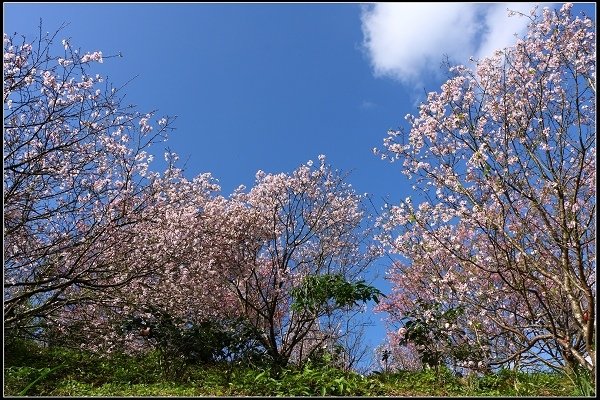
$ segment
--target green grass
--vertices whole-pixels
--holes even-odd
[[[261,396],[503,396],[572,396],[591,395],[582,391],[582,387],[577,380],[557,373],[517,373],[505,370],[487,376],[460,378],[444,369],[437,373],[433,370],[417,372],[404,371],[386,374],[373,374],[366,376],[318,365],[308,365],[302,368],[289,367],[275,371],[267,367],[234,366],[225,364],[207,365],[171,365],[167,369],[156,352],[143,357],[113,356],[109,358],[99,358],[91,354],[64,349],[45,349],[30,345],[21,344],[5,350],[4,395],[51,396],[239,396],[250,395]]]

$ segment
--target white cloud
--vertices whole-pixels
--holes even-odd
[[[507,17],[508,9],[528,15],[534,6],[532,3],[503,3],[499,4],[494,4],[488,11],[486,15],[487,30],[477,50],[477,53],[472,55],[481,58],[492,55],[497,49],[501,49],[514,44],[516,40],[515,34],[521,36],[525,33],[529,19],[522,16]]]
[[[533,3],[505,3],[487,4],[465,3],[381,3],[364,7],[361,16],[364,39],[363,46],[370,60],[376,76],[389,76],[406,83],[421,84],[427,75],[443,73],[440,66],[446,54],[452,63],[468,63],[469,56],[480,58],[491,55],[496,49],[512,45],[516,41],[514,34],[524,35],[529,18],[516,16],[508,18],[507,8],[528,14],[533,7]]]

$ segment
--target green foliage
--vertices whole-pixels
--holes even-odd
[[[387,396],[489,396],[493,397],[518,396],[570,396],[574,394],[575,387],[571,384],[568,377],[564,374],[547,372],[543,373],[531,373],[517,372],[503,369],[496,373],[490,373],[482,375],[472,374],[465,377],[460,377],[454,374],[447,368],[442,366],[438,372],[431,369],[416,372],[412,371],[401,371],[390,374],[379,374],[372,377],[378,379],[384,384],[384,391]]]
[[[420,354],[422,363],[435,368],[448,362],[461,362],[472,361],[476,363],[485,358],[485,353],[481,348],[470,343],[462,330],[457,327],[457,321],[464,312],[463,307],[444,309],[440,303],[428,303],[417,299],[415,307],[406,317],[404,327],[406,331],[404,339],[401,344],[412,342]],[[463,339],[458,342],[458,338]]]
[[[266,369],[259,372],[247,370],[240,383],[251,393],[255,395],[274,396],[353,396],[372,395],[377,393],[377,388],[382,386],[356,373],[343,371],[334,368],[315,365],[307,362],[302,368],[287,368],[275,374],[273,370]]]
[[[333,367],[341,365],[345,365],[343,359],[345,350],[343,346],[339,344],[335,344],[331,349],[322,347],[316,348],[310,356],[309,360],[312,365],[320,367]]]
[[[385,373],[379,374],[373,377],[384,383],[384,390],[386,395],[418,396],[422,395],[435,396],[442,396],[464,394],[464,389],[458,377],[446,368],[442,367],[437,371],[430,369],[426,369],[422,371],[400,371],[393,373]]]
[[[37,381],[46,368],[42,368],[40,369],[32,367],[17,367],[13,366],[4,369],[4,389],[5,393],[9,393],[15,395],[25,395]]]
[[[59,369],[63,368],[65,365],[64,363],[62,364],[52,368],[47,368],[49,367],[43,368],[40,372],[39,370],[39,375],[32,381],[23,389],[18,393],[21,397],[22,396],[26,395],[29,390],[39,382],[43,380],[49,376],[50,374]]]
[[[145,384],[162,379],[159,367],[159,358],[156,352],[150,354],[143,357],[131,357],[124,355],[113,355],[109,358],[81,351],[64,348],[43,348],[32,343],[21,343],[17,345],[5,346],[5,368],[4,372],[6,393],[34,395],[49,395],[58,383],[71,379],[83,383],[94,385],[109,382],[128,384]]]
[[[366,284],[364,280],[360,280],[354,283],[346,281],[342,274],[327,274],[323,275],[310,275],[305,278],[300,286],[292,290],[292,294],[294,301],[291,308],[296,311],[309,310],[315,313],[326,305],[332,303],[336,308],[357,305],[361,302],[365,302],[372,300],[378,303],[380,297],[384,296],[381,291],[374,287]]]
[[[208,365],[185,365],[181,373],[175,376],[167,374],[159,367],[161,356],[157,350],[139,358],[116,354],[102,359],[93,354],[62,348],[43,348],[31,343],[11,344],[10,348],[5,347],[4,394],[11,396],[25,394],[31,396],[246,396],[481,396],[563,396],[584,395],[574,378],[559,373],[530,373],[502,370],[497,373],[478,376],[474,374],[464,378],[457,376],[442,365],[437,372],[431,369],[417,372],[401,371],[389,374],[382,373],[365,376],[340,370],[328,365],[326,355],[299,367],[276,368],[265,365],[259,368],[246,363],[219,362]]]
[[[473,390],[491,395],[506,396],[534,396],[545,395],[552,396],[571,395],[575,389],[572,385],[567,383],[568,377],[564,374],[535,372],[527,373],[506,369],[502,369],[494,374],[486,374],[475,381]]]
[[[147,339],[162,353],[164,365],[179,370],[183,364],[203,364],[230,361],[260,362],[267,356],[258,339],[259,331],[242,318],[203,321],[198,323],[185,323],[153,307],[150,311],[152,318],[143,318],[136,316],[131,316],[125,320],[120,328],[121,332],[125,333],[134,330],[148,329],[149,333]]]
[[[575,390],[573,394],[577,396],[595,396],[595,389],[592,378],[591,373],[587,370],[579,366],[572,372],[571,376],[575,386]]]
[[[189,386],[182,386],[181,384],[164,382],[152,384],[137,384],[131,385],[120,383],[107,383],[100,386],[95,386],[88,384],[75,381],[65,381],[54,391],[53,395],[60,396],[161,396],[187,396],[202,395],[196,388]]]

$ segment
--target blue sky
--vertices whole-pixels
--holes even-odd
[[[386,199],[393,203],[412,194],[411,186],[399,171],[400,164],[391,164],[373,155],[372,148],[381,146],[387,130],[403,126],[405,114],[415,113],[426,92],[438,89],[445,75],[439,65],[445,53],[455,62],[468,64],[469,56],[482,57],[514,42],[513,33],[523,32],[525,18],[507,18],[506,7],[528,13],[530,4],[516,3],[479,4],[471,3],[433,4],[250,4],[156,3],[134,4],[105,3],[59,4],[4,3],[4,32],[36,36],[40,17],[45,31],[53,32],[65,22],[70,24],[58,35],[85,52],[101,50],[105,56],[120,53],[125,57],[108,59],[93,69],[115,84],[122,84],[137,76],[125,90],[127,102],[137,105],[141,111],[159,110],[158,115],[177,115],[176,128],[166,145],[181,156],[188,178],[207,171],[218,179],[225,195],[241,184],[251,187],[256,171],[290,172],[301,164],[323,153],[335,168],[352,172],[348,180],[359,193],[369,192],[378,206]],[[367,341],[374,345],[379,344],[385,335],[380,315],[376,315]],[[595,16],[595,3],[575,5],[575,15],[584,10],[589,16]],[[390,287],[379,277],[375,283],[386,293]],[[387,261],[383,260],[375,266],[382,277]],[[163,149],[156,147],[156,159],[161,161]],[[153,168],[163,170],[158,162]]]

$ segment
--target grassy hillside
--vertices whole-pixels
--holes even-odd
[[[464,377],[457,377],[446,369],[436,374],[433,370],[418,372],[399,372],[388,374],[375,373],[365,376],[313,363],[300,368],[288,368],[276,371],[266,366],[249,366],[224,364],[204,365],[186,365],[172,361],[167,363],[156,353],[139,358],[124,356],[113,356],[109,358],[99,358],[91,354],[64,349],[45,349],[30,345],[21,345],[5,349],[4,380],[4,395],[49,396],[235,396],[254,395],[277,396],[320,396],[324,395],[349,396],[571,396],[592,395],[591,388],[583,382],[577,382],[563,375],[552,373],[516,373],[505,370],[493,375]]]

